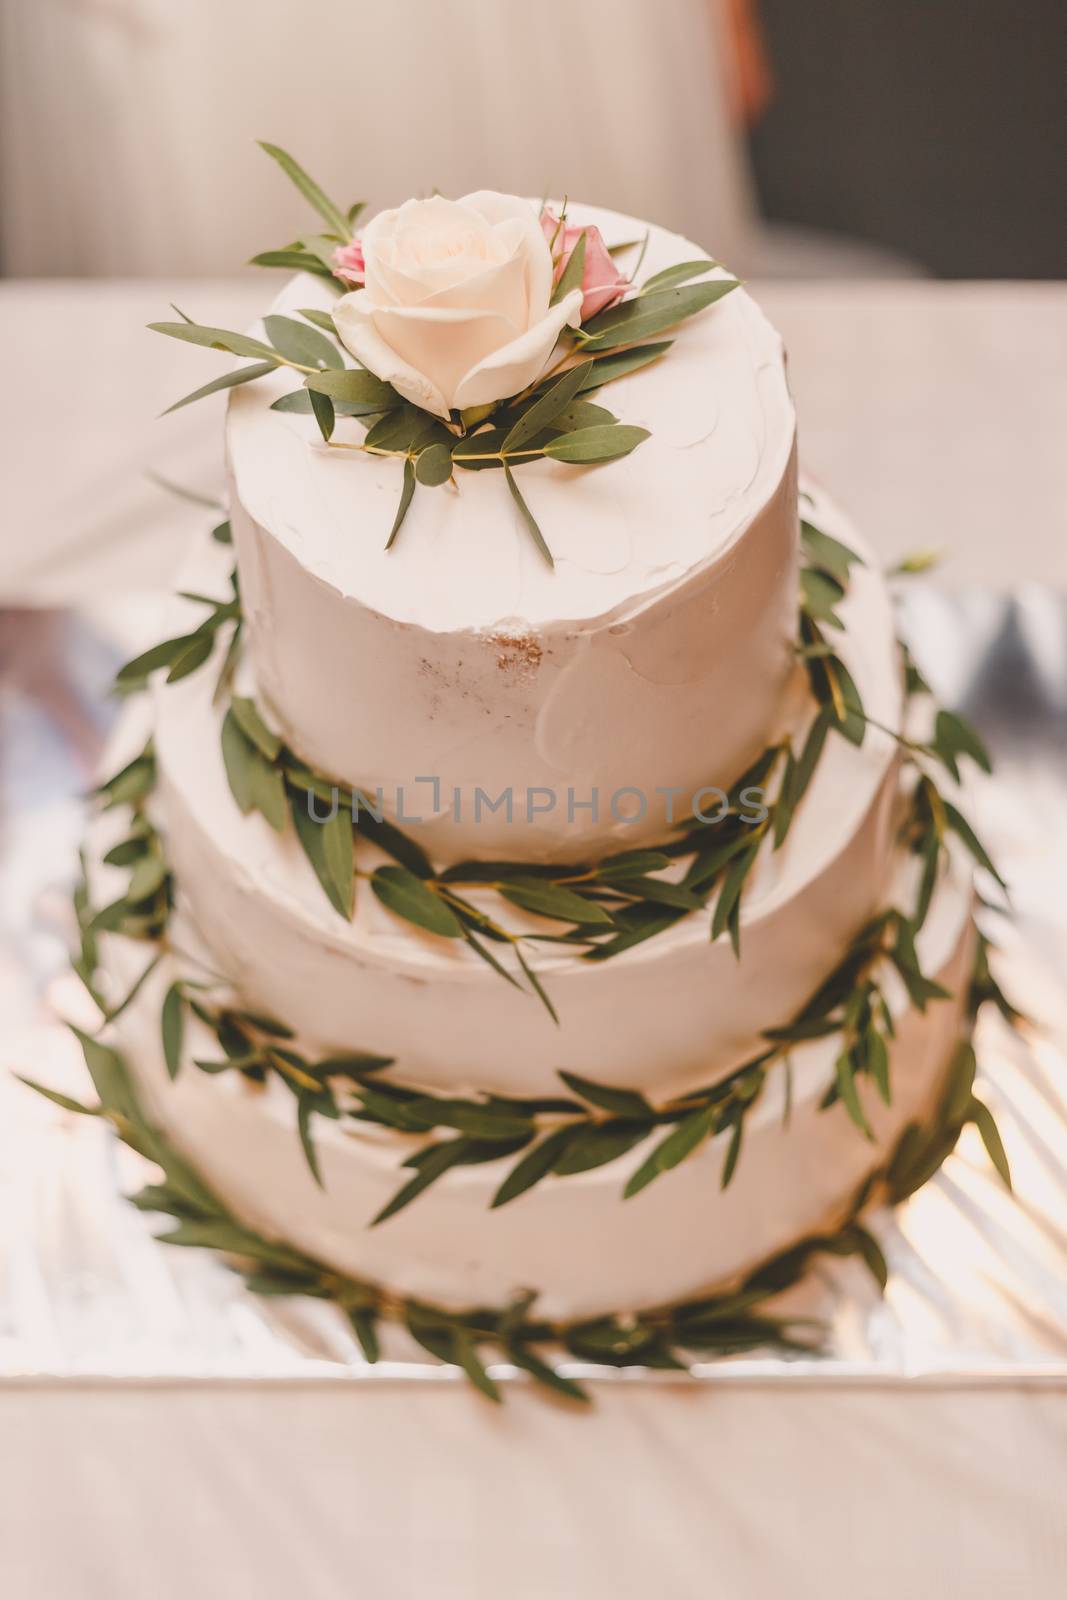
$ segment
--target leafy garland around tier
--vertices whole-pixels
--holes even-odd
[[[182,1061],[186,1012],[191,1011],[217,1038],[222,1055],[195,1065],[212,1073],[236,1070],[253,1082],[277,1076],[297,1097],[299,1134],[313,1175],[321,1181],[311,1130],[312,1116],[351,1117],[420,1136],[447,1129],[454,1137],[424,1145],[407,1163],[413,1174],[375,1220],[397,1213],[452,1167],[518,1156],[492,1204],[505,1205],[550,1174],[565,1176],[613,1162],[662,1127],[665,1133],[623,1191],[631,1196],[722,1132],[729,1132],[721,1182],[728,1185],[740,1155],[745,1119],[774,1068],[785,1072],[788,1115],[792,1046],[821,1037],[839,1035],[834,1074],[822,1106],[841,1102],[858,1129],[871,1136],[857,1084],[866,1077],[889,1104],[889,1052],[894,1024],[881,983],[885,969],[894,967],[918,1010],[945,993],[920,971],[915,942],[926,916],[950,832],[960,837],[983,867],[996,877],[994,865],[966,821],[921,767],[901,838],[923,864],[916,904],[910,915],[889,907],[862,929],[836,969],[787,1026],[767,1031],[764,1046],[725,1079],[655,1106],[639,1093],[560,1072],[566,1095],[537,1098],[437,1096],[384,1078],[392,1058],[359,1050],[310,1061],[292,1048],[292,1033],[283,1022],[210,999],[211,985],[180,979],[167,990],[162,1019],[164,1055],[172,1076]],[[126,895],[94,913],[83,884],[76,898],[83,945],[76,967],[107,1018],[128,1006],[160,958],[171,894],[160,842],[144,811],[156,772],[151,746],[99,790],[104,806],[133,806],[130,834],[107,855],[108,863],[132,869]],[[843,596],[854,554],[806,522],[802,649],[816,692],[826,695],[798,763],[787,745],[781,792],[754,844],[782,842],[830,727],[860,740],[867,724],[853,684],[825,641],[822,626],[840,626],[834,607]],[[110,1012],[94,987],[96,933],[113,930],[162,946],[130,995]],[[963,754],[988,770],[988,758],[977,736],[960,718],[941,711],[929,745],[905,741],[912,759],[937,757],[956,780]],[[206,658],[200,629],[148,652],[121,671],[119,685],[129,691],[169,662],[172,679]],[[373,824],[399,864],[394,870],[413,874],[424,860],[415,845],[386,824]],[[282,748],[246,700],[244,706],[268,775],[266,740],[279,755]],[[583,882],[569,891],[566,868],[559,878],[519,879],[544,886],[546,915],[559,915],[547,892],[580,894]],[[979,1125],[993,1160],[1004,1170],[1003,1154],[989,1113],[980,1106]],[[212,609],[203,628],[210,634],[233,616],[233,602],[205,601]],[[600,893],[632,893],[633,877],[612,877],[601,862]],[[295,819],[307,818],[307,789],[297,782],[289,799]],[[352,855],[350,811],[342,810],[335,838]],[[909,660],[906,687],[909,696],[930,691]],[[667,902],[667,923],[656,917],[653,932],[697,907]],[[988,994],[1011,1013],[984,966]],[[502,893],[515,886],[493,866],[494,882]],[[632,852],[663,866],[669,853]],[[707,884],[707,896],[729,876],[727,868]],[[448,874],[415,882],[448,885]],[[332,826],[311,822],[310,839]],[[586,954],[595,958],[605,947],[593,941]],[[260,810],[271,790],[260,782]],[[317,797],[330,800],[323,781]]]
[[[837,1035],[834,1074],[821,1103],[823,1111],[840,1101],[862,1135],[872,1137],[859,1092],[860,1080],[871,1081],[886,1105],[891,1104],[889,1053],[896,1028],[884,988],[885,971],[895,969],[917,1011],[948,995],[920,969],[914,942],[928,909],[944,845],[943,798],[926,778],[920,780],[902,833],[909,849],[925,863],[912,916],[888,907],[861,930],[836,968],[787,1025],[766,1030],[763,1047],[727,1077],[654,1106],[643,1094],[560,1071],[561,1084],[570,1094],[544,1097],[440,1096],[383,1078],[393,1058],[359,1049],[310,1060],[293,1048],[291,1029],[276,1019],[211,997],[219,985],[182,977],[166,991],[161,1018],[163,1056],[173,1079],[184,1059],[187,1014],[195,1016],[218,1039],[220,1057],[194,1059],[196,1068],[215,1075],[235,1070],[253,1084],[277,1078],[296,1098],[299,1137],[314,1179],[323,1182],[310,1128],[313,1115],[376,1124],[409,1135],[451,1134],[450,1138],[425,1144],[404,1163],[413,1174],[374,1220],[377,1224],[396,1214],[453,1167],[519,1157],[494,1194],[493,1208],[508,1204],[549,1175],[565,1177],[611,1163],[661,1129],[664,1135],[622,1190],[629,1199],[724,1131],[729,1133],[720,1180],[723,1189],[731,1182],[740,1156],[745,1120],[777,1068],[785,1074],[784,1121],[790,1117],[793,1047]],[[154,758],[148,749],[100,791],[105,806],[134,805],[131,832],[105,859],[132,869],[128,894],[94,913],[83,881],[74,895],[82,943],[75,966],[107,1022],[122,1014],[144,985],[167,949],[165,926],[173,893],[158,837],[143,812],[154,778]],[[111,931],[153,943],[158,950],[126,997],[110,1009],[95,985],[98,933]],[[989,971],[986,941],[979,935],[974,1002],[993,1001],[1010,1022],[1018,1019]],[[974,1118],[997,1170],[1009,1181],[1004,1153],[990,1112],[975,1100]]]
[[[106,1118],[126,1144],[160,1168],[163,1181],[149,1184],[130,1198],[140,1210],[172,1217],[177,1226],[158,1237],[165,1243],[218,1249],[240,1271],[249,1290],[265,1296],[306,1296],[335,1304],[346,1318],[368,1362],[379,1360],[381,1325],[399,1323],[432,1358],[458,1366],[485,1397],[500,1402],[502,1394],[485,1361],[502,1360],[527,1373],[538,1386],[572,1401],[587,1402],[589,1393],[550,1362],[551,1352],[560,1349],[577,1361],[609,1366],[685,1370],[692,1358],[724,1357],[767,1348],[789,1353],[818,1354],[820,1326],[805,1319],[774,1314],[769,1302],[800,1279],[818,1256],[859,1257],[882,1288],[888,1273],[881,1247],[857,1219],[872,1201],[900,1202],[930,1179],[953,1149],[965,1124],[975,1120],[983,1131],[989,1114],[974,1097],[975,1057],[970,1042],[961,1042],[930,1124],[909,1123],[887,1161],[853,1196],[844,1225],[835,1232],[811,1236],[782,1252],[727,1290],[670,1305],[563,1323],[536,1318],[534,1294],[523,1295],[502,1309],[447,1310],[336,1272],[289,1245],[265,1237],[242,1223],[146,1118],[122,1057],[97,1039],[77,1033],[100,1103],[91,1107],[26,1078],[22,1080],[68,1111]],[[980,959],[972,1006],[983,998],[984,959]]]
[[[310,769],[267,724],[251,699],[231,694],[222,729],[222,753],[231,790],[243,814],[258,811],[276,831],[291,825],[332,907],[347,920],[352,916],[357,877],[353,839],[374,844],[392,860],[368,873],[370,890],[392,913],[436,937],[463,941],[505,981],[519,987],[520,979],[497,956],[510,948],[525,982],[554,1019],[558,1018],[527,950],[540,944],[579,948],[587,961],[607,961],[713,903],[710,925],[712,941],[726,934],[739,955],[744,889],[766,840],[779,850],[814,776],[830,731],[860,745],[868,724],[857,687],[829,637],[843,625],[836,609],[847,593],[850,570],[860,559],[847,546],[804,520],[799,649],[817,709],[798,752],[788,737],[767,748],[731,789],[726,806],[656,849],[628,850],[583,866],[467,861],[438,872],[418,842],[378,815],[373,800]],[[124,693],[139,690],[161,669],[171,682],[208,658],[217,628],[239,614],[239,602],[200,599],[211,608],[200,628],[157,645],[123,667],[116,682]],[[958,779],[960,757],[966,755],[988,771],[988,756],[974,731],[954,713],[940,711],[930,744],[907,744],[911,755],[936,758]],[[506,903],[554,925],[554,931],[515,934],[474,904],[468,892],[495,893]],[[943,801],[936,811],[938,846],[928,846],[935,864],[945,832],[956,832],[985,868],[993,865],[957,808]],[[778,785],[758,821],[743,796]],[[680,861],[689,863],[678,882],[656,876]],[[224,677],[232,674],[234,640],[226,651]],[[909,688],[916,691],[922,682],[912,667]],[[229,537],[224,523],[215,536]]]
[[[516,469],[543,458],[585,467],[624,458],[649,436],[646,429],[621,423],[608,409],[583,397],[663,356],[673,341],[647,342],[722,299],[739,285],[734,277],[707,278],[720,263],[707,259],[676,264],[653,276],[577,328],[565,328],[549,372],[516,396],[442,419],[414,405],[363,366],[347,367],[331,314],[318,308],[300,309],[300,319],[272,313],[263,319],[264,339],[197,323],[179,310],[179,321],[149,324],[155,332],[250,359],[250,363],[215,379],[175,402],[170,411],[286,367],[303,378],[303,387],[274,401],[273,410],[313,414],[327,448],[391,458],[404,463],[399,503],[386,546],[394,544],[417,488],[455,484],[455,470],[500,469],[529,534],[550,567],[554,559],[515,477]],[[343,210],[333,203],[292,158],[274,145],[263,145],[324,221],[327,230],[252,258],[255,265],[312,273],[340,293],[345,286],[334,269],[337,250],[351,244],[362,202]],[[553,296],[553,304],[582,283],[585,248],[584,234],[574,249]],[[368,430],[360,443],[333,438],[338,418],[356,419]]]

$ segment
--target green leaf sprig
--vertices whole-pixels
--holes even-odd
[[[155,645],[124,664],[116,675],[113,691],[121,696],[142,692],[155,674],[166,670],[166,682],[174,683],[196,671],[208,661],[215,651],[220,632],[233,624],[217,684],[217,692],[221,694],[227,689],[236,663],[242,624],[236,567],[230,578],[231,596],[223,600],[186,592],[180,596],[189,602],[206,607],[208,614],[196,628]],[[212,531],[216,542],[230,544],[231,536],[229,522],[223,522]]]

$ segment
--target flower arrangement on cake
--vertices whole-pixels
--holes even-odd
[[[709,258],[677,263],[641,283],[620,270],[595,225],[568,225],[566,202],[558,214],[545,204],[538,213],[521,198],[484,190],[454,202],[437,195],[378,214],[359,237],[353,234],[362,206],[340,210],[284,151],[264,145],[319,213],[328,230],[253,258],[258,265],[308,271],[343,293],[331,310],[304,309],[300,320],[276,314],[264,319],[264,340],[183,320],[152,325],[169,336],[254,358],[252,363],[176,402],[179,407],[218,389],[253,381],[282,365],[304,375],[303,387],[275,402],[279,409],[311,411],[328,447],[394,458],[404,465],[400,501],[388,540],[394,542],[418,485],[455,484],[454,470],[501,469],[535,543],[550,565],[553,558],[514,476],[515,467],[544,458],[588,467],[628,456],[649,433],[621,422],[607,408],[581,397],[665,354],[671,341],[651,342],[653,337],[713,304],[738,285]],[[334,439],[338,417],[361,419],[367,431],[360,441]]]
[[[677,236],[617,216],[490,193],[409,201],[356,231],[361,207],[337,208],[286,153],[266,145],[326,226],[255,261],[297,274],[252,336],[180,319],[157,330],[246,359],[176,404],[229,390],[230,514],[194,554],[172,635],[123,667],[116,688],[130,697],[117,771],[101,785],[76,900],[80,944],[74,965],[101,1015],[99,1032],[79,1032],[98,1106],[43,1090],[69,1108],[103,1116],[163,1173],[133,1201],[175,1220],[164,1241],[220,1249],[262,1295],[308,1295],[340,1306],[367,1361],[393,1323],[496,1399],[495,1358],[572,1400],[586,1393],[552,1355],[615,1366],[679,1367],[709,1355],[818,1349],[818,1330],[779,1303],[819,1255],[858,1255],[884,1287],[888,1269],[865,1215],[927,1182],[971,1123],[1006,1183],[1011,1175],[991,1110],[977,1092],[973,1023],[986,1004],[1021,1022],[997,985],[976,916],[975,874],[993,895],[1005,888],[964,812],[960,780],[990,762],[976,731],[934,699],[897,635],[886,581],[824,492],[797,485],[794,418],[778,339],[733,277]],[[555,561],[527,497],[558,510]],[[400,496],[387,541],[376,533],[384,495]],[[588,396],[612,385],[626,422]]]

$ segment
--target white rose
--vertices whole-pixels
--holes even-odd
[[[362,235],[366,286],[343,296],[332,311],[341,341],[360,363],[416,405],[447,419],[451,410],[481,406],[517,394],[541,375],[565,325],[579,322],[583,294],[577,288],[551,307],[554,262],[534,208],[522,198],[481,190],[454,202],[441,197],[412,201],[375,217]]]

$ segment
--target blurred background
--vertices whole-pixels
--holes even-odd
[[[766,276],[906,276],[1050,278],[1067,275],[1067,209],[1062,202],[1062,154],[1067,137],[1067,13],[1062,0],[551,0],[386,0],[4,0],[0,7],[0,271],[9,276],[182,276],[229,273],[264,243],[282,242],[294,226],[291,196],[253,142],[266,137],[291,149],[328,189],[346,196],[355,184],[373,208],[436,185],[449,194],[487,185],[534,194],[562,191],[649,216],[687,233],[741,272]]]
[[[247,328],[280,284],[245,262],[307,229],[308,209],[255,140],[282,144],[342,203],[365,198],[371,212],[413,194],[491,187],[533,195],[564,192],[679,229],[746,279],[786,342],[806,468],[832,487],[887,561],[920,544],[953,548],[948,581],[1000,582],[1006,571],[1067,585],[1067,538],[1060,466],[1067,411],[1067,219],[1061,166],[1067,139],[1067,3],[1058,0],[550,0],[0,0],[0,340],[5,353],[0,432],[9,446],[0,505],[8,530],[0,544],[0,603],[40,606],[165,588],[202,512],[162,494],[152,474],[212,496],[223,492],[221,399],[156,420],[176,398],[224,369],[228,361],[142,331],[173,303],[206,324]]]

